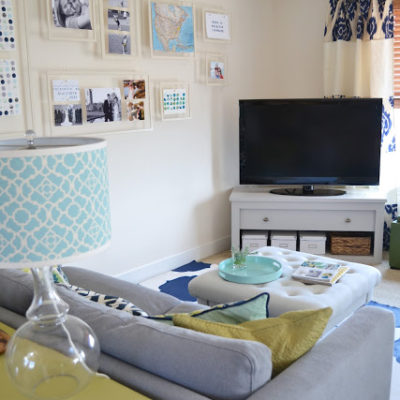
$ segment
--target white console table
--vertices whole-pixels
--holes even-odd
[[[266,231],[273,230],[322,231],[328,233],[333,231],[346,232],[367,232],[372,233],[373,251],[370,256],[348,256],[334,255],[338,257],[360,263],[375,264],[380,263],[382,259],[382,250],[385,196],[377,192],[359,189],[346,190],[345,195],[335,196],[301,196],[279,195],[270,193],[271,188],[249,187],[235,187],[230,195],[231,207],[231,232],[232,246],[240,247],[241,231],[254,230]]]

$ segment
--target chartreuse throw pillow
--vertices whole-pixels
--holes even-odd
[[[321,309],[287,312],[276,318],[260,319],[241,323],[237,325],[228,324],[204,320],[183,314],[174,314],[173,319],[174,325],[214,335],[230,338],[258,341],[266,345],[271,350],[273,367],[273,376],[278,374],[313,347],[322,334],[332,313],[332,309],[329,307]]]
[[[183,314],[192,317],[210,321],[219,322],[227,324],[237,324],[248,321],[268,318],[269,314],[268,311],[269,293],[261,293],[251,298],[235,302],[225,304],[217,305],[208,309],[195,311],[189,314]],[[173,320],[173,316],[176,314],[168,314],[162,315],[149,316],[148,318],[156,320],[172,325],[174,325]]]

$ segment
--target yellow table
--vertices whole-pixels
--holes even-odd
[[[68,399],[71,400],[107,400],[111,399],[126,400],[148,400],[150,399],[112,380],[100,376],[96,376],[87,387],[78,394]],[[27,400],[29,398],[20,393],[10,380],[5,369],[5,356],[0,354],[0,400]],[[0,328],[11,336],[15,330],[0,322]]]

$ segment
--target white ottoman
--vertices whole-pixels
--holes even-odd
[[[213,265],[212,270],[197,277],[189,282],[189,291],[201,304],[212,305],[245,299],[256,295],[262,292],[270,293],[269,312],[271,317],[277,316],[287,311],[322,308],[328,306],[333,309],[333,313],[327,326],[326,331],[340,323],[357,309],[368,302],[372,296],[374,288],[381,280],[381,274],[379,270],[371,266],[294,251],[273,247],[263,247],[258,250],[258,254],[276,259],[283,265],[283,273],[280,279],[268,283],[255,285],[234,283],[222,279],[218,274],[218,265]],[[316,285],[309,285],[291,279],[292,271],[305,261],[321,261],[343,265],[351,268],[334,286]]]

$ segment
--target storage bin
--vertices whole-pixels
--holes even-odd
[[[302,252],[314,254],[321,255],[325,254],[326,250],[326,234],[321,232],[302,232],[299,234],[300,242],[300,251]]]
[[[330,250],[331,254],[338,255],[371,255],[371,234],[353,233],[331,233],[331,246]]]
[[[267,246],[268,234],[268,232],[244,232],[242,235],[242,249],[243,249],[247,248],[250,252],[254,251],[262,247]]]
[[[297,238],[297,234],[296,232],[288,231],[272,231],[271,234],[271,246],[282,248],[283,248],[296,251]]]

